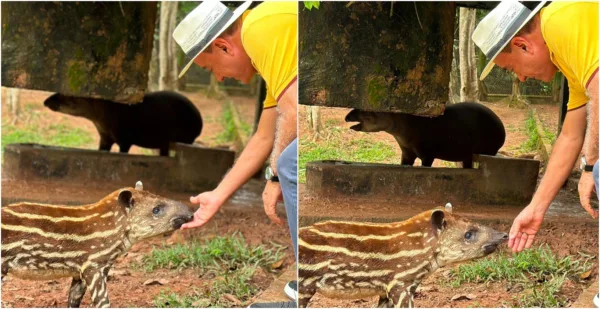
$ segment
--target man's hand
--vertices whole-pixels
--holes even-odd
[[[220,208],[224,202],[224,200],[221,195],[220,195],[214,191],[209,191],[190,198],[190,202],[194,204],[200,204],[199,208],[194,214],[193,220],[189,222],[182,225],[181,229],[195,228],[203,225],[210,221]]]
[[[535,206],[531,205],[531,204],[524,208],[521,212],[515,219],[511,228],[509,235],[508,247],[512,249],[513,252],[519,252],[526,248],[530,248],[533,242],[535,235],[538,231],[542,223],[544,217],[545,211],[536,210]]]
[[[582,172],[580,180],[578,186],[579,195],[581,204],[586,211],[594,218],[598,218],[598,211],[592,208],[590,202],[593,195],[594,197],[595,187],[592,172]]]
[[[268,181],[263,194],[263,198],[264,208],[265,212],[272,222],[280,226],[283,226],[283,221],[277,216],[276,209],[277,202],[283,200],[282,192],[281,187],[279,182]]]

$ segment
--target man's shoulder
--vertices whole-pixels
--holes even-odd
[[[256,22],[268,17],[279,16],[283,18],[289,17],[290,15],[297,16],[298,14],[298,2],[292,1],[265,1],[257,6],[253,9],[244,20],[242,32]]]
[[[542,19],[542,26],[544,21],[555,18],[564,18],[569,19],[572,15],[576,15],[582,12],[588,13],[591,11],[597,11],[598,5],[598,1],[580,1],[576,2],[570,1],[554,1],[544,8],[541,15]],[[563,17],[563,14],[568,15]]]

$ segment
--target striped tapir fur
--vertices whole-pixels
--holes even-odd
[[[373,223],[330,221],[321,222],[300,229],[298,242],[299,256],[299,307],[306,307],[310,299],[317,291],[326,297],[351,299],[380,295],[379,307],[412,307],[414,294],[421,281],[438,268],[451,263],[479,258],[493,252],[500,243],[508,239],[506,234],[451,214],[451,206],[447,205],[445,210],[440,208],[427,211],[401,222],[383,224]]]
[[[63,206],[28,203],[20,203],[1,207],[1,251],[2,255],[1,264],[2,277],[8,274],[24,279],[37,280],[47,280],[65,277],[72,277],[68,301],[68,307],[79,307],[87,288],[91,296],[92,304],[97,307],[110,307],[106,285],[108,273],[116,258],[126,253],[132,245],[144,239],[176,230],[193,218],[193,211],[182,203],[167,199],[143,190],[141,182],[137,182],[136,188],[124,188],[113,192],[97,203],[83,206]]]

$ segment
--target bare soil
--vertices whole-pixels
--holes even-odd
[[[567,300],[566,307],[570,307],[582,292],[598,279],[598,221],[588,216],[580,205],[577,189],[578,173],[574,172],[566,186],[562,189],[551,205],[541,229],[535,239],[534,246],[548,245],[553,253],[561,257],[586,253],[594,256],[592,271],[588,278],[568,278],[558,294]],[[366,199],[354,198],[316,198],[307,193],[304,185],[299,184],[300,210],[300,227],[325,219],[368,221],[399,221],[421,212],[439,205],[425,205],[413,204],[408,201],[398,201],[373,198]],[[500,282],[485,284],[464,284],[455,289],[444,283],[444,278],[451,266],[438,270],[423,282],[417,292],[414,303],[416,307],[505,307],[518,306],[517,300],[522,294],[522,288],[514,287],[505,282]],[[499,102],[485,102],[503,121],[507,135],[505,144],[500,150],[500,154],[511,157],[536,157],[536,152],[525,152],[521,146],[528,140],[525,122],[528,115],[528,109],[513,109]],[[473,205],[462,205],[454,211],[464,216],[488,225],[501,231],[508,232],[516,215],[521,211],[522,207],[508,206]],[[351,109],[321,107],[321,115],[324,126],[324,131],[320,138],[328,139],[328,132],[334,129],[343,130],[342,139],[367,138],[388,143],[392,146],[400,159],[401,151],[396,142],[390,135],[384,132],[370,133],[356,132],[349,129],[350,124],[344,122],[344,117]],[[309,307],[377,307],[377,297],[354,300],[329,299],[317,293],[309,303]],[[539,116],[546,131],[557,134],[559,106],[555,105],[545,105],[537,104],[533,106]],[[304,106],[299,106],[300,131],[303,136],[314,136],[306,120],[306,111]],[[451,300],[454,295],[472,294],[476,297],[471,300]],[[505,245],[493,254],[510,255]],[[442,167],[443,163],[439,160],[435,160],[433,166]]]

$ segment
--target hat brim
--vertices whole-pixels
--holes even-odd
[[[179,74],[178,78],[181,78],[188,70],[194,62],[198,55],[200,54],[220,35],[232,24],[248,9],[252,2],[253,1],[245,1],[242,5],[238,6],[234,11],[231,17],[224,25],[208,42],[205,46],[201,48],[199,52],[190,59],[186,65]]]
[[[541,10],[547,1],[541,1],[534,9],[517,30],[512,34],[510,39],[499,49],[493,57],[491,57],[489,61],[482,71],[479,80],[483,81],[491,71],[495,65],[494,60],[510,42],[515,35]]]

